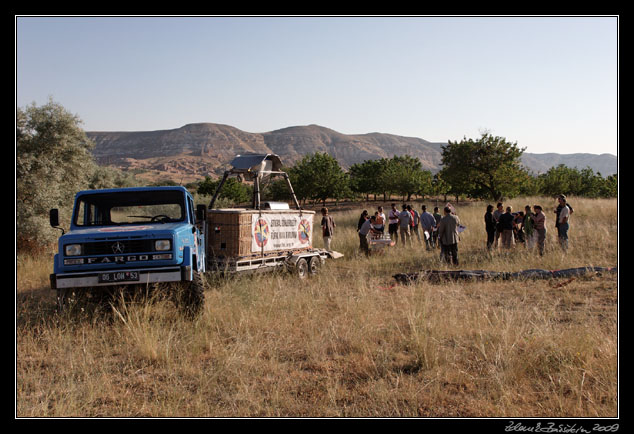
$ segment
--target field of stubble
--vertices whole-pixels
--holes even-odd
[[[204,312],[195,321],[183,318],[168,299],[122,299],[106,305],[86,305],[58,315],[55,309],[55,293],[47,287],[53,257],[20,255],[16,261],[16,417],[549,417],[617,417],[618,407],[618,277],[610,274],[563,279],[397,284],[393,274],[428,269],[457,269],[438,262],[438,251],[428,252],[420,245],[389,248],[384,255],[366,258],[359,254],[356,223],[362,207],[373,211],[378,204],[363,204],[357,209],[332,212],[338,225],[332,248],[346,255],[342,259],[329,260],[319,276],[302,281],[286,273],[208,279]],[[509,271],[537,268],[552,270],[585,266],[618,266],[617,200],[570,199],[575,211],[571,220],[569,253],[563,254],[557,244],[551,198],[523,198],[509,201],[515,210],[540,202],[548,218],[547,252],[543,258],[519,245],[511,252],[486,253],[483,217],[486,203],[458,204],[457,213],[467,228],[459,244],[460,268]],[[319,235],[313,245],[322,247]]]

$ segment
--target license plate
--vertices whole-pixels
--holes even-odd
[[[98,276],[98,282],[101,283],[118,282],[135,281],[139,280],[139,271],[122,271],[120,272],[116,272],[100,273]]]

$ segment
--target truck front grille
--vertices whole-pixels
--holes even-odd
[[[110,240],[84,244],[84,255],[102,255],[147,253],[154,251],[154,240],[150,239],[140,239],[136,240],[130,239],[122,239],[120,240]]]

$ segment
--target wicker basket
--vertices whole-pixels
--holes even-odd
[[[266,217],[273,215],[288,215],[296,218],[301,215],[299,210],[265,210],[243,209],[214,209],[207,212],[207,255],[211,257],[224,258],[240,258],[254,256],[264,256],[290,250],[294,251],[312,248],[312,242],[291,248],[273,249],[269,247],[267,251],[255,249],[253,244],[254,230],[254,216]],[[312,231],[312,223],[315,212],[302,210],[301,214],[302,218],[309,219]]]

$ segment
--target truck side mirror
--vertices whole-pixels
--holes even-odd
[[[206,220],[206,207],[204,204],[200,204],[196,206],[196,217],[197,221],[202,221]]]
[[[65,233],[64,229],[60,227],[59,226],[59,213],[58,209],[51,209],[49,212],[49,219],[50,225],[54,228],[59,229],[62,231],[62,235],[66,234]]]
[[[51,209],[49,213],[49,217],[50,225],[55,228],[59,226],[59,214],[58,209]]]

